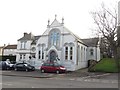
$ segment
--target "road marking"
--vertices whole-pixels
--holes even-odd
[[[105,73],[107,74],[97,75],[91,76],[81,77],[84,79],[94,77],[105,76],[110,75],[110,73]]]
[[[46,78],[49,79],[54,79],[52,78]]]
[[[1,85],[5,85],[10,86],[13,84],[7,83],[0,83]]]
[[[7,72],[13,72],[11,71],[0,71],[0,73]]]
[[[72,79],[68,79],[71,80],[76,80],[74,78],[70,78]]]
[[[80,81],[91,82],[95,82],[108,83],[118,83],[118,81],[116,80],[109,80],[97,79],[85,79],[79,78],[77,79],[76,80],[76,81]]]

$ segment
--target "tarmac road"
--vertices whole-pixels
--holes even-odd
[[[1,82],[0,84],[2,84],[2,89],[3,88],[118,88],[118,83],[114,81],[115,82],[103,81],[105,82],[99,81],[94,81],[97,79],[93,80],[87,79],[83,80],[79,78],[76,79],[72,78],[56,78],[58,77],[54,78],[35,78],[27,77],[11,76],[2,76],[2,83]]]

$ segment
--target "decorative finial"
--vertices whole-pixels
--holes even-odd
[[[64,18],[62,16],[62,24],[64,24]]]
[[[48,23],[47,27],[51,26],[50,25],[50,20],[48,18]]]
[[[56,20],[57,16],[55,13],[55,18]]]
[[[48,18],[48,26],[50,24],[50,20]]]

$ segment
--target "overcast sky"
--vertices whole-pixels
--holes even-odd
[[[65,27],[66,27],[71,31],[76,34],[81,38],[88,38],[93,36],[92,31],[91,29],[94,27],[93,20],[90,14],[90,12],[94,10],[99,7],[102,1],[102,0],[0,0],[0,46],[4,45],[5,44],[17,44],[17,40],[22,37],[24,32],[28,32],[26,33],[32,32],[34,36],[35,35],[42,35],[45,30],[46,30],[47,24],[48,19],[50,19],[51,24],[52,23],[55,17],[55,14],[57,14],[57,19],[60,23],[63,16],[64,18]],[[120,0],[103,0],[105,4],[108,6],[113,6]]]

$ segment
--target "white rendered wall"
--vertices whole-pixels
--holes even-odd
[[[87,60],[92,60],[90,59],[95,60],[99,61],[100,59],[100,48],[98,47],[88,47],[87,52]],[[93,55],[90,55],[90,49],[93,49],[94,53],[93,51]]]
[[[21,53],[22,55],[25,54],[25,59],[21,59],[22,60],[28,61],[29,59],[30,54],[32,51],[31,52],[32,44],[31,46],[32,41],[31,40],[25,41],[27,40],[23,41],[18,41],[16,53],[17,53],[16,61],[19,61],[20,59],[20,55]],[[23,49],[21,49],[21,42],[27,42],[25,44],[25,48]]]
[[[16,49],[4,49],[3,55],[11,55],[15,56],[16,54]]]
[[[0,48],[0,57],[2,54],[3,50],[4,49]]]

